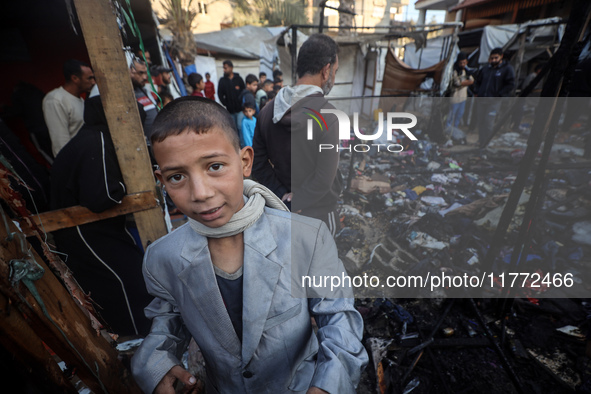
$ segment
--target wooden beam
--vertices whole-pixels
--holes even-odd
[[[56,353],[68,365],[76,367],[78,377],[95,393],[128,393],[133,394],[141,392],[128,370],[118,358],[117,350],[93,329],[90,320],[62,284],[27,241],[25,246],[32,254],[33,258],[45,271],[40,279],[32,281],[36,295],[21,281],[12,282],[11,273],[12,260],[24,258],[18,239],[7,241],[7,231],[4,225],[0,225],[0,293],[12,300],[13,308],[18,308],[27,318],[27,322],[32,331]],[[18,232],[16,226],[9,220],[9,232]]]
[[[54,358],[48,352],[40,339],[27,323],[24,317],[17,308],[9,306],[11,301],[0,292],[0,306],[2,309],[0,313],[0,345],[12,354],[16,362],[27,367],[22,371],[28,378],[37,383],[38,386],[43,387],[49,392],[60,392],[66,394],[75,394],[78,392],[69,380],[65,379],[64,375]]]
[[[99,90],[120,167],[128,193],[155,192],[156,187],[148,151],[126,60],[115,11],[111,1],[74,0],[75,6]],[[159,207],[134,214],[139,233],[144,247],[167,233],[163,212]]]
[[[135,213],[151,209],[159,206],[159,202],[153,192],[143,192],[124,196],[121,204],[100,213],[95,213],[84,207],[80,206],[76,206],[54,211],[45,212],[30,218],[41,228],[47,233],[84,224],[90,223],[131,213]],[[33,233],[27,233],[26,236],[33,236]]]

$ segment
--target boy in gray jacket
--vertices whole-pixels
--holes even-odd
[[[294,298],[292,293],[302,294],[298,277],[311,273],[340,275],[344,270],[332,238],[324,222],[289,213],[281,201],[265,187],[242,178],[250,176],[253,158],[252,147],[240,149],[232,117],[214,101],[188,96],[175,101],[163,109],[154,123],[153,144],[155,157],[160,167],[156,174],[177,206],[190,219],[188,223],[150,245],[144,259],[144,275],[148,292],[156,298],[146,309],[146,315],[153,320],[151,331],[132,359],[132,371],[137,382],[146,393],[172,393],[174,384],[178,379],[191,389],[197,385],[195,378],[180,366],[180,358],[192,336],[205,357],[207,376],[206,391],[214,393],[353,393],[368,359],[367,354],[360,341],[363,329],[362,318],[353,305],[349,289],[340,288],[332,292],[316,289],[310,298]],[[311,317],[315,318],[318,328],[317,334],[312,330]]]

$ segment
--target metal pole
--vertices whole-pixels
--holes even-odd
[[[292,82],[292,86],[294,86],[297,82],[297,72],[296,74],[297,68],[297,26],[292,26],[292,30],[291,55],[291,62]]]
[[[519,200],[543,139],[544,135],[550,126],[550,122],[556,106],[565,71],[568,67],[570,55],[577,44],[583,31],[587,26],[591,4],[584,0],[578,0],[573,6],[566,30],[559,49],[555,55],[556,60],[541,95],[543,97],[554,97],[554,100],[542,100],[536,110],[536,118],[528,139],[527,148],[507,202],[501,216],[488,251],[483,262],[483,270],[489,271],[493,269],[493,265],[505,238],[507,230],[517,207]]]

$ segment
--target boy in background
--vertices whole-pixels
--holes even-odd
[[[255,109],[255,114],[258,114],[259,110],[256,101],[255,94],[257,90],[258,86],[258,81],[257,77],[253,74],[248,74],[245,79],[245,89],[239,94],[238,100],[242,110],[245,104],[253,105]],[[242,122],[244,118],[244,113],[240,112],[237,117],[237,125],[239,136],[243,135],[242,134]]]
[[[152,143],[156,159],[160,167],[156,174],[179,209],[188,216],[189,222],[151,244],[146,251],[143,270],[148,292],[156,298],[145,310],[152,323],[151,333],[145,338],[132,359],[132,370],[136,381],[145,393],[171,393],[178,379],[191,391],[197,387],[196,378],[180,366],[180,359],[192,336],[203,353],[207,372],[206,393],[324,393],[353,394],[368,357],[362,344],[363,320],[353,304],[351,289],[340,288],[331,294],[337,298],[315,293],[311,298],[293,298],[292,292],[300,273],[320,271],[338,275],[344,272],[335,244],[325,224],[318,220],[288,213],[286,207],[272,192],[255,182],[243,179],[251,174],[253,151],[251,147],[240,149],[233,119],[219,104],[203,98],[183,97],[166,106],[159,114],[155,123]],[[311,317],[315,318],[319,330],[316,335],[311,325]]]
[[[266,80],[264,83],[260,82],[259,85],[262,83],[261,89],[258,90],[255,97],[256,103],[259,109],[259,110],[263,108],[265,104],[269,101],[268,94],[269,92],[273,91],[273,87],[274,83],[270,80]]]
[[[193,89],[191,96],[200,97],[205,97],[202,91],[205,87],[205,83],[204,83],[202,75],[197,73],[191,73],[188,77],[188,82],[189,84]]]
[[[210,77],[210,73],[205,73],[206,82],[205,83],[204,91],[205,97],[214,101],[215,101],[215,88],[214,83],[210,81],[211,75]]]
[[[244,117],[242,121],[242,132],[240,136],[240,145],[242,148],[246,146],[252,147],[252,142],[256,125],[256,118],[254,117],[256,110],[255,106],[252,105],[252,103],[245,103],[243,107],[243,111]]]

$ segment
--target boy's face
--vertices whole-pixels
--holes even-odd
[[[258,85],[258,81],[253,81],[252,83],[248,84],[246,84],[246,87],[250,92],[255,93],[257,91]]]
[[[251,108],[244,108],[243,112],[245,116],[249,119],[253,119],[252,118],[255,114],[255,109]]]
[[[205,133],[200,134],[190,131],[168,137],[162,141],[153,144],[153,152],[160,169],[154,172],[180,211],[189,217],[209,227],[216,228],[226,224],[236,212],[243,208],[243,177],[250,176],[253,159],[253,150],[249,146],[237,151],[221,129],[215,127]]]

